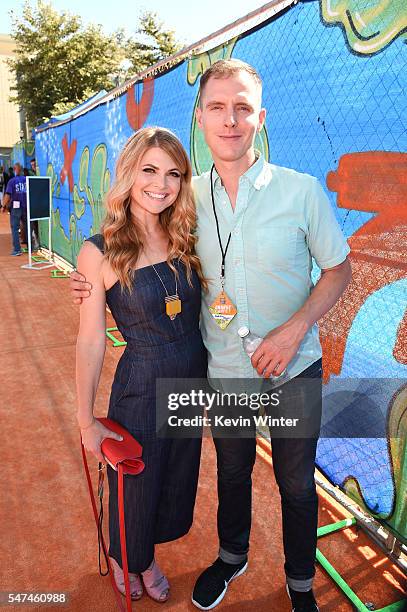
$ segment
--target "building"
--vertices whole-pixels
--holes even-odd
[[[16,142],[20,141],[20,116],[18,104],[8,101],[13,92],[10,88],[15,84],[14,76],[7,64],[7,59],[13,56],[15,45],[14,40],[8,34],[0,34],[0,165],[9,162],[12,149]]]

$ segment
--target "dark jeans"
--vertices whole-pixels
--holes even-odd
[[[315,560],[317,536],[318,501],[314,479],[315,461],[317,437],[301,438],[274,438],[271,431],[272,455],[274,472],[281,497],[285,567],[288,582],[295,590],[306,590],[310,588],[315,571]],[[247,559],[251,526],[252,482],[251,476],[256,457],[256,442],[254,438],[213,438],[217,455],[218,479],[218,532],[220,544],[220,556],[225,562],[238,563]],[[321,360],[318,360],[296,378],[321,378]],[[305,408],[306,397],[296,394],[299,413]],[[283,387],[293,387],[293,381],[289,381]]]
[[[38,221],[31,221],[30,226],[31,224],[31,236],[32,246],[36,246],[39,242],[39,234]],[[24,244],[28,244],[27,220],[27,215],[21,219],[21,242]]]
[[[19,229],[21,220],[24,219],[24,214],[22,208],[15,208],[17,209],[10,208],[10,223],[12,236],[13,248],[14,251],[21,251],[20,239],[19,234]],[[26,213],[25,218],[26,220]]]

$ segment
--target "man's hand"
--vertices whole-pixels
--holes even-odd
[[[307,325],[299,321],[289,321],[269,332],[254,353],[251,359],[252,365],[257,371],[259,375],[268,378],[272,375],[277,376],[281,375],[296,354],[307,330]]]
[[[321,269],[321,276],[312,292],[302,307],[287,321],[267,334],[263,341],[252,356],[252,364],[260,376],[267,378],[272,374],[276,376],[280,375],[297,353],[301,343],[307,331],[323,316],[330,310],[345,290],[351,279],[351,267],[349,262],[346,258],[342,263],[329,269]]]
[[[77,271],[73,271],[70,275],[70,286],[71,292],[73,299],[73,303],[77,305],[81,304],[83,298],[87,298],[91,295],[92,285],[86,281],[85,277]]]
[[[11,202],[11,198],[9,194],[5,193],[7,194],[4,194],[3,201],[2,213],[8,212],[10,207]]]

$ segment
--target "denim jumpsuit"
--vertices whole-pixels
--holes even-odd
[[[175,540],[188,532],[192,524],[198,478],[201,448],[201,438],[181,439],[160,438],[156,436],[155,403],[156,378],[207,378],[207,357],[199,329],[201,290],[199,279],[194,270],[192,274],[192,288],[188,285],[184,264],[174,260],[174,266],[179,270],[178,293],[182,303],[182,312],[172,321],[165,312],[165,290],[152,265],[136,270],[130,293],[126,288],[122,293],[119,281],[106,291],[106,302],[127,345],[116,369],[109,404],[108,417],[122,424],[143,446],[144,471],[136,476],[125,475],[124,493],[125,505],[126,539],[129,571],[135,573],[143,572],[150,564],[154,555],[154,544]],[[117,473],[108,466],[109,494],[109,529],[110,543],[109,554],[122,566],[120,543],[117,498]],[[160,262],[155,267],[170,295],[175,293],[175,275],[166,262]],[[88,239],[103,252],[103,235],[97,234]]]

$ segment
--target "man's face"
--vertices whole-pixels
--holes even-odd
[[[35,160],[33,160],[30,162],[32,170],[35,171],[36,169],[36,164]]]
[[[16,165],[14,167],[13,165],[13,170],[15,175],[18,176],[20,173],[20,167]]]
[[[205,87],[200,105],[197,109],[196,114],[198,126],[203,131],[206,142],[211,151],[214,160],[233,162],[242,159],[249,151],[253,147],[256,134],[261,128],[265,120],[266,110],[261,108],[261,89],[249,73],[242,71],[225,78],[210,78]]]

